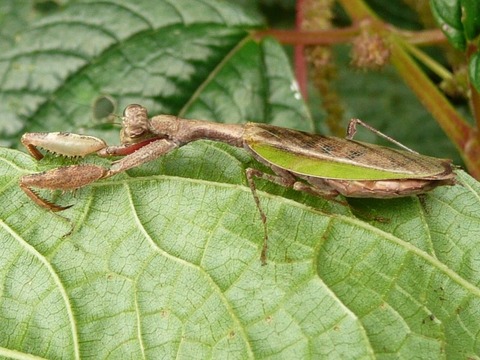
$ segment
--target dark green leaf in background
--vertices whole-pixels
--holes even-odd
[[[465,35],[468,40],[472,40],[476,38],[480,33],[480,2],[475,0],[461,0],[462,12],[462,20],[464,27]]]
[[[430,0],[431,9],[434,16],[441,29],[454,47],[460,50],[465,49],[466,43],[464,28],[462,21],[462,15],[461,0]]]
[[[479,92],[480,90],[480,53],[476,52],[471,58],[470,57],[468,71],[469,69],[469,78],[471,82]]]
[[[454,47],[460,50],[464,50],[466,46],[467,41],[473,41],[480,33],[480,2],[473,0],[430,0],[431,9],[434,16],[441,29]]]

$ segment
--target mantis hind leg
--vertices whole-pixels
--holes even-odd
[[[357,130],[356,128],[357,124],[361,125],[375,134],[387,140],[401,148],[412,153],[417,154],[419,153],[409,148],[398,141],[376,129],[359,119],[353,117],[349,123],[347,129],[346,139],[352,140]]]
[[[263,266],[267,264],[268,234],[267,221],[266,215],[262,208],[258,195],[256,191],[256,186],[254,180],[255,177],[260,178],[285,187],[292,187],[295,182],[295,178],[287,172],[283,173],[279,176],[265,173],[257,169],[247,168],[246,173],[247,180],[253,196],[255,203],[260,215],[264,229],[264,239],[260,259]]]

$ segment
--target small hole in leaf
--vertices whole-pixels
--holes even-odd
[[[107,95],[101,95],[94,100],[92,107],[93,118],[98,121],[104,119],[108,119],[110,120],[115,113],[117,108],[116,101],[111,97]]]

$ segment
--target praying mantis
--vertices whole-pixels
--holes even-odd
[[[330,199],[342,195],[346,197],[393,198],[422,194],[440,186],[456,184],[456,175],[451,160],[420,155],[357,119],[350,120],[346,139],[315,134],[260,123],[227,124],[198,120],[189,120],[170,115],[159,115],[149,118],[146,107],[133,103],[125,108],[120,137],[122,145],[108,146],[101,138],[64,132],[44,133],[25,133],[21,140],[32,156],[38,160],[44,157],[38,147],[66,156],[83,156],[96,153],[100,157],[123,156],[108,168],[97,165],[74,165],[62,167],[41,173],[25,175],[20,179],[20,187],[37,205],[52,211],[61,211],[71,207],[58,205],[39,196],[34,188],[57,190],[73,190],[141,165],[166,154],[186,144],[202,139],[217,141],[245,149],[257,160],[270,168],[273,173],[266,173],[254,168],[246,168],[246,178],[264,226],[264,239],[261,255],[262,264],[266,264],[268,242],[267,219],[257,194],[254,179],[261,178],[282,186]],[[403,149],[396,149],[352,140],[358,123],[391,141]]]

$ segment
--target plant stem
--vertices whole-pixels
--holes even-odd
[[[300,91],[304,99],[307,100],[308,98],[308,79],[307,62],[305,56],[304,50],[304,45],[300,44],[296,44],[294,50],[295,74]],[[300,32],[302,28],[302,24],[304,17],[304,0],[297,0],[296,9],[296,30]]]
[[[437,75],[444,80],[451,79],[453,74],[440,64],[434,60],[424,52],[419,49],[411,44],[411,42],[403,42],[404,47],[408,50],[409,53],[413,55],[413,56]]]
[[[399,29],[392,26],[388,26],[391,31],[400,35],[409,43],[415,45],[421,45],[425,46],[430,45],[446,44],[447,40],[443,33],[438,29],[432,29],[416,31],[408,31]]]
[[[381,22],[374,12],[368,7],[364,1],[360,0],[340,0],[338,1],[354,22],[358,22],[363,19],[368,18],[376,22]]]
[[[276,30],[272,29],[259,31],[254,33],[254,38],[259,39],[268,36],[274,37],[283,44],[302,45],[330,45],[350,42],[354,36],[358,35],[359,31],[359,27],[356,25],[340,29],[315,31],[289,30]]]

